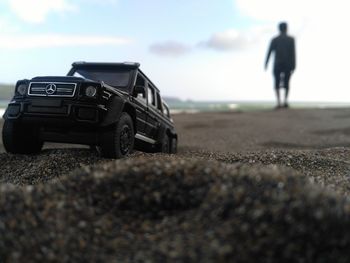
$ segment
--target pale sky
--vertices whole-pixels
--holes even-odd
[[[31,78],[40,75],[63,75],[67,73],[73,61],[105,61],[112,62],[135,61],[140,62],[142,70],[157,84],[163,95],[196,100],[274,100],[272,73],[272,63],[266,73],[263,68],[266,52],[271,38],[277,34],[277,24],[281,21],[287,21],[289,25],[289,33],[296,38],[297,50],[297,68],[291,82],[291,101],[350,102],[348,72],[350,57],[350,41],[349,34],[350,17],[348,13],[350,5],[346,0],[175,0],[0,0],[0,82],[13,83],[18,79]]]

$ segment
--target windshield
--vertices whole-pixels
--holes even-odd
[[[92,80],[97,81],[102,81],[107,84],[114,87],[119,88],[126,89],[129,85],[130,80],[131,76],[131,71],[122,70],[118,69],[119,70],[113,69],[102,69],[104,70],[98,69],[89,68],[85,68],[83,69],[75,69],[73,74],[72,75],[72,76],[81,77]]]

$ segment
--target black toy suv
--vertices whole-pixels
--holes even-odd
[[[135,149],[148,152],[177,153],[177,135],[166,103],[162,100],[159,91],[146,75],[139,69],[140,63],[97,63],[75,62],[67,76],[55,77],[37,77],[30,80],[21,80],[17,82],[14,96],[3,116],[5,120],[2,134],[4,147],[9,153],[34,154],[40,152],[44,142],[55,142],[81,144],[89,145],[97,148],[103,157],[112,158],[120,158],[126,156]]]

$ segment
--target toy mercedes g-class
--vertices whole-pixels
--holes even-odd
[[[17,82],[13,99],[9,104],[4,115],[4,125],[2,133],[3,143],[7,153],[33,154],[41,152],[44,142],[52,142],[82,144],[97,148],[103,157],[110,158],[120,158],[130,154],[134,149],[149,152],[177,153],[177,136],[167,104],[163,101],[157,88],[152,82],[140,69],[140,63],[100,63],[74,62],[67,76],[60,76],[36,77],[30,80],[21,80]]]

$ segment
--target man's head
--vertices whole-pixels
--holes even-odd
[[[284,34],[287,33],[288,26],[286,22],[281,22],[278,27],[281,34],[282,33]]]

